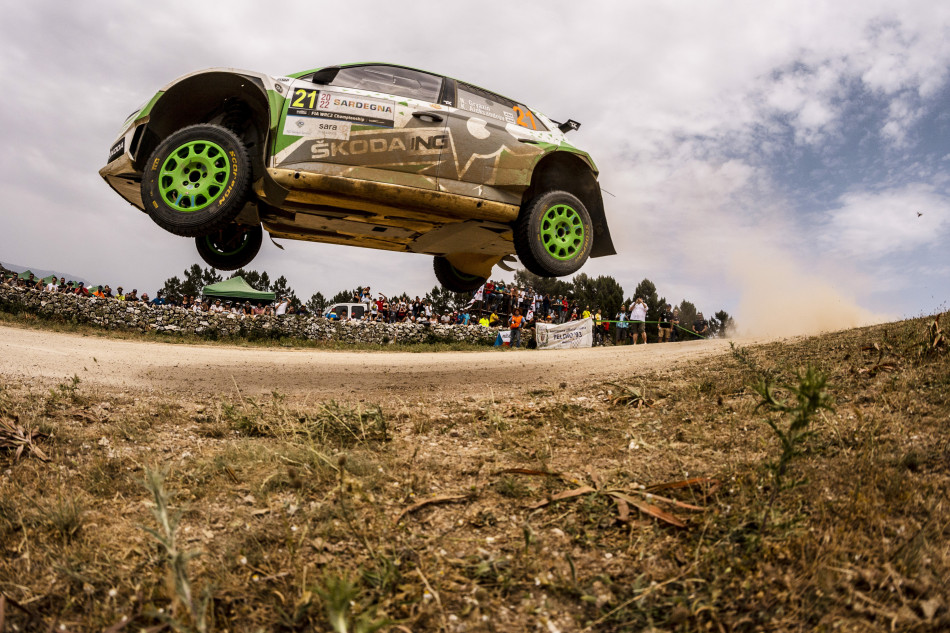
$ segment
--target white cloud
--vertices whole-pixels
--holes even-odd
[[[867,192],[850,193],[842,197],[838,207],[830,211],[823,227],[822,241],[831,250],[839,254],[867,261],[894,255],[945,241],[950,230],[950,199],[936,192],[929,185],[913,184],[897,190],[890,190],[879,193]]]

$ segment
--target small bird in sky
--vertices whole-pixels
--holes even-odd
[[[922,216],[923,214],[923,213],[918,211],[917,214],[917,216],[918,218]]]

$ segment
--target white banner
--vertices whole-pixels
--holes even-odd
[[[593,318],[588,318],[576,321],[571,321],[561,324],[552,324],[538,323],[536,327],[536,337],[538,349],[560,349],[569,348],[592,347],[593,341]]]

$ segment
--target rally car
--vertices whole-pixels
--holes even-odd
[[[580,125],[572,120],[560,124],[521,103],[462,81],[398,65],[363,63],[327,67],[279,77],[232,69],[210,69],[183,76],[164,87],[126,120],[99,175],[121,196],[173,234],[194,238],[201,257],[212,267],[230,271],[249,264],[261,247],[263,230],[276,237],[433,255],[435,274],[444,287],[456,291],[476,290],[498,264],[508,269],[514,254],[529,271],[547,277],[573,274],[591,257],[614,254],[595,166],[588,154],[569,143],[564,134]]]

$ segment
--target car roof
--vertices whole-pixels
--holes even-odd
[[[511,98],[492,90],[487,89],[467,81],[461,80],[428,70],[387,62],[377,62],[359,62],[331,65],[307,70],[287,75],[289,77],[297,79],[324,69],[333,68],[351,68],[365,66],[387,66],[405,69],[423,73],[452,80],[457,82],[497,96],[503,99],[524,105],[528,105],[520,100]]]

